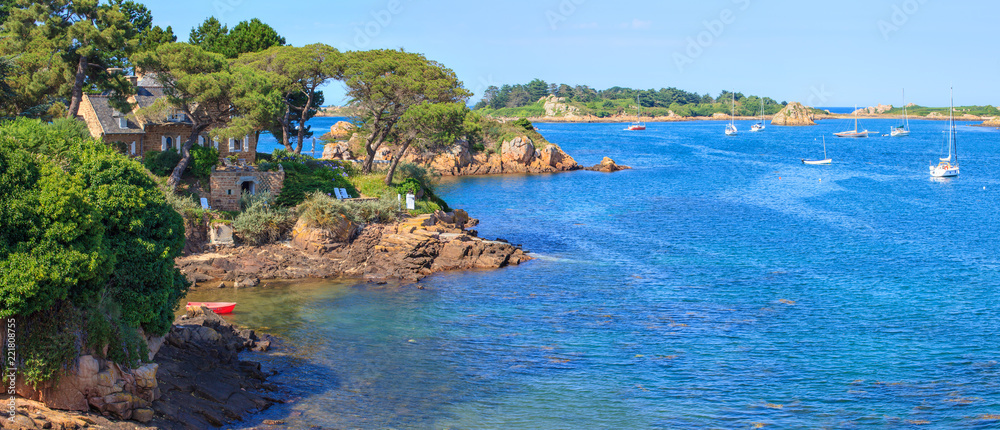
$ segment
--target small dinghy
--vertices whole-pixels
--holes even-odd
[[[211,310],[217,314],[228,314],[232,313],[237,303],[233,302],[188,302],[186,306],[188,308],[196,308],[205,307]]]

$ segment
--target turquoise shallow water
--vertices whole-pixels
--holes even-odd
[[[480,236],[505,238],[534,252],[538,260],[505,270],[435,275],[414,286],[375,286],[333,282],[279,283],[257,290],[232,292],[241,303],[233,320],[279,334],[298,349],[287,357],[264,358],[269,366],[296,366],[276,377],[296,400],[255,417],[243,425],[279,418],[292,428],[746,428],[762,423],[772,428],[999,428],[1000,409],[1000,327],[999,154],[1000,131],[961,126],[962,177],[943,181],[929,180],[926,167],[939,155],[945,122],[912,121],[913,137],[842,140],[829,135],[854,125],[836,121],[805,128],[769,127],[764,133],[725,138],[723,122],[651,123],[646,133],[626,133],[621,124],[537,124],[540,131],[586,166],[607,155],[636,169],[614,174],[576,172],[552,175],[465,178],[442,181],[440,195],[482,220]],[[798,159],[821,157],[824,133],[833,166],[803,166]],[[892,121],[867,121],[865,127],[888,131]]]

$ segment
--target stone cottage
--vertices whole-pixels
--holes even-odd
[[[148,118],[139,114],[137,109],[149,107],[165,94],[163,86],[152,74],[127,77],[135,86],[136,94],[128,99],[134,110],[128,114],[118,111],[111,105],[109,95],[84,95],[80,108],[79,115],[86,124],[92,136],[105,142],[131,157],[143,157],[173,148],[179,151],[192,132],[192,123],[183,112],[177,111],[161,119]],[[285,171],[271,172],[260,171],[253,166],[256,160],[256,136],[250,135],[235,139],[210,139],[207,133],[198,138],[197,145],[210,145],[219,151],[220,167],[213,169],[210,180],[211,192],[209,203],[213,209],[232,211],[240,210],[238,201],[242,193],[254,194],[266,191],[276,195],[280,193],[285,179]],[[229,160],[230,156],[236,156],[235,164]]]
[[[127,77],[136,86],[136,95],[130,97],[129,101],[134,107],[134,111],[127,114],[118,111],[111,106],[109,96],[84,94],[80,108],[79,115],[86,124],[92,136],[114,146],[121,152],[134,157],[143,157],[148,154],[173,148],[179,150],[192,132],[192,124],[185,114],[179,111],[167,115],[165,119],[153,119],[139,115],[137,109],[151,106],[156,100],[164,96],[164,88],[156,79],[154,74]],[[219,151],[220,159],[234,155],[244,163],[254,163],[256,158],[256,136],[248,135],[238,139],[211,140],[207,134],[199,136],[197,144],[204,145],[210,144]]]

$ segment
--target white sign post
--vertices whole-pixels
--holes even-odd
[[[415,210],[415,195],[413,194],[408,193],[406,196],[406,206],[408,210]]]

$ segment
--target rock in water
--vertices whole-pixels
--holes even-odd
[[[785,126],[807,126],[816,125],[812,118],[811,110],[798,102],[790,102],[784,109],[774,116],[771,122],[772,125]]]
[[[994,127],[1000,127],[1000,116],[996,117],[994,117],[990,119],[989,119],[982,124],[983,126]]]
[[[621,165],[617,165],[612,159],[608,157],[604,157],[601,163],[591,167],[586,168],[586,170],[604,172],[611,173],[623,170],[628,170],[632,167]]]

